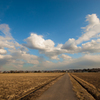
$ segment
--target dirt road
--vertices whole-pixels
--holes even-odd
[[[77,98],[73,90],[72,89],[72,85],[70,81],[70,79],[67,73],[65,75],[52,86],[46,91],[41,95],[42,96],[37,99],[38,100],[77,100]]]

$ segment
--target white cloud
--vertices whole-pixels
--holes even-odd
[[[28,37],[28,38],[24,40],[24,41],[28,42],[26,44],[22,44],[25,46],[32,49],[36,49],[39,50],[40,54],[44,54],[48,57],[52,59],[54,59],[59,60],[58,55],[65,53],[73,53],[77,52],[82,48],[78,47],[77,46],[75,43],[75,39],[73,39],[73,38],[68,40],[68,42],[67,42],[63,45],[64,44],[59,44],[55,47],[54,45],[56,44],[51,40],[50,39],[46,40],[42,37],[44,36],[38,35],[35,33],[31,33],[30,37]]]
[[[62,44],[58,44],[57,47],[54,47],[55,44],[52,40],[48,39],[47,40],[43,39],[43,36],[42,35],[38,35],[35,33],[31,33],[30,37],[28,37],[28,38],[24,40],[25,42],[26,40],[27,44],[22,44],[25,46],[32,49],[36,49],[39,50],[40,54],[44,54],[50,58],[53,59],[59,60],[59,58],[57,56],[63,52],[65,52],[65,50],[63,50],[61,51]]]
[[[12,56],[10,55],[0,55],[0,68],[4,66],[2,65],[6,65],[10,63],[12,58]]]
[[[98,68],[100,65],[100,55],[93,55],[87,54],[89,55],[83,55],[85,56],[75,59],[71,59],[70,61],[68,60],[67,59],[61,62],[54,63],[49,61],[42,62],[42,63],[35,66],[36,67],[43,66],[39,68],[42,70],[46,70],[45,69],[49,70],[58,69],[66,69],[64,70],[69,69],[73,69],[80,68],[78,69],[83,68],[81,69],[86,68]]]
[[[0,59],[8,59],[9,57],[9,59],[13,57],[10,55],[0,55]]]
[[[69,40],[63,44],[58,44],[56,47],[55,44],[51,39],[44,39],[42,35],[38,35],[35,33],[31,33],[31,34],[28,38],[24,39],[25,43],[23,45],[14,40],[10,32],[10,29],[8,25],[6,24],[0,24],[0,31],[6,36],[0,36],[0,67],[4,66],[5,65],[13,66],[17,68],[22,68],[25,63],[33,64],[35,69],[45,69],[43,68],[50,69],[59,69],[66,68],[64,69],[71,68],[80,68],[80,66],[83,68],[99,66],[100,62],[100,55],[94,55],[88,54],[90,55],[85,55],[82,57],[77,59],[73,59],[73,58],[69,56],[64,54],[65,53],[99,53],[100,51],[100,41],[99,37],[100,33],[100,21],[96,14],[91,14],[93,15],[87,15],[86,17],[86,21],[90,22],[89,23],[86,27],[83,28],[85,33],[76,40],[73,38],[69,38]],[[39,51],[40,54],[43,54],[52,59],[54,59],[59,60],[59,62],[58,63],[54,63],[49,61],[45,61],[42,57],[40,57],[33,55],[29,54],[27,48],[35,49]],[[61,58],[64,60],[61,62],[60,63],[60,59]],[[90,40],[93,38],[95,38],[95,40]],[[87,43],[82,43],[85,41]],[[59,56],[57,55],[61,55],[60,57]],[[40,67],[41,66],[43,67]]]
[[[14,43],[10,41],[13,39],[9,37],[6,37],[0,36],[0,48],[4,48],[5,47],[10,48],[14,48]]]
[[[25,46],[32,49],[36,49],[39,50],[40,54],[44,54],[50,58],[53,59],[59,60],[58,55],[65,53],[80,53],[78,52],[86,53],[90,53],[88,52],[92,53],[97,51],[98,53],[99,51],[99,42],[94,45],[93,45],[92,41],[91,43],[89,42],[86,43],[81,45],[82,46],[76,46],[79,44],[85,41],[87,41],[94,37],[97,38],[98,38],[100,31],[100,21],[96,14],[91,14],[93,15],[87,15],[86,17],[86,21],[90,22],[89,23],[85,28],[84,26],[84,31],[85,31],[83,35],[76,40],[74,38],[70,38],[65,44],[58,44],[55,48],[55,43],[51,40],[49,39],[45,40],[42,35],[38,35],[35,33],[31,33],[30,37],[29,37],[23,41],[26,41],[26,44],[22,44]],[[97,48],[96,49],[96,50],[93,49]],[[91,48],[90,46],[91,44]]]
[[[59,56],[65,60],[69,60],[73,58],[67,55],[63,54],[61,56]]]
[[[77,49],[77,47],[75,43],[75,39],[73,38],[71,39],[69,39],[62,47],[62,49],[73,50],[73,49]]]
[[[6,24],[0,24],[0,31],[3,32],[1,33],[5,35],[1,36],[0,37],[0,67],[5,66],[3,65],[9,66],[13,66],[17,68],[19,68],[23,67],[24,63],[37,64],[39,63],[39,60],[42,60],[40,58],[34,55],[29,54],[27,53],[28,49],[22,45],[15,41],[11,35],[9,26]],[[7,48],[7,50],[4,49]],[[8,53],[9,51],[9,55]]]
[[[88,31],[96,25],[100,24],[100,22],[99,17],[98,19],[96,14],[91,14],[93,15],[87,15],[86,17],[86,21],[90,22],[89,23],[88,27],[87,25],[85,29],[87,30],[85,31]]]
[[[59,60],[58,56],[51,56],[51,59]]]
[[[0,54],[6,54],[8,52],[6,50],[2,49],[0,49]]]
[[[91,40],[91,42],[89,42],[82,44],[82,47],[80,52],[83,52],[86,53],[84,52],[89,53],[95,53],[100,52],[100,39],[96,39],[98,40]]]
[[[98,42],[94,40],[93,40],[90,42],[88,42],[84,44],[81,45],[83,46],[76,46],[79,44],[85,41],[89,41],[90,39],[96,37],[94,38],[98,38],[100,34],[99,35],[100,31],[100,21],[96,14],[91,14],[93,15],[87,15],[86,17],[86,21],[90,22],[89,23],[86,27],[83,27],[84,31],[84,34],[76,40],[73,38],[68,40],[62,47],[62,49],[64,49],[68,50],[67,53],[76,53],[80,52],[89,53],[100,52],[99,48],[100,50],[100,42]]]
[[[12,51],[14,50],[12,50],[10,51],[13,58],[13,59],[17,60],[16,59],[24,60],[25,63],[36,64],[38,64],[39,63],[38,58],[37,56],[33,55],[31,55],[25,52],[26,51],[16,50]]]
[[[27,44],[23,44],[23,45],[32,49],[37,49],[42,50],[46,49],[44,50],[49,50],[55,46],[53,45],[55,45],[53,41],[49,39],[48,40],[44,40],[42,35],[38,35],[34,33],[31,33],[30,37],[28,37],[28,38],[24,40],[25,42],[26,40]]]
[[[81,47],[80,46],[78,47],[76,43],[76,41],[73,37],[72,39],[70,39],[60,48],[62,49],[66,49],[66,53],[78,53],[80,51]]]
[[[85,29],[85,33],[80,37],[78,38],[80,39],[76,40],[76,44],[79,44],[83,42],[83,41],[87,41],[94,37],[96,37],[96,34],[97,36],[100,32],[100,21],[96,14],[91,14],[93,15],[87,15],[86,17],[86,21],[87,21],[90,23],[85,27],[82,28]]]
[[[0,24],[0,31],[5,34],[6,37],[11,37],[12,38],[10,31],[10,29],[8,25],[6,24]]]

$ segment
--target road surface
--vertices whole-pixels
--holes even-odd
[[[73,90],[72,89],[72,83],[71,85],[70,79],[67,73],[59,80],[46,91],[36,100],[77,100],[77,98]]]

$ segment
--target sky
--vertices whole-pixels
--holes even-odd
[[[96,68],[100,68],[100,0],[0,0],[0,70],[2,71],[7,70],[56,70],[60,69],[61,70],[71,69]]]

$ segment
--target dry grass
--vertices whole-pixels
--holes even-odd
[[[93,83],[96,83],[94,82],[94,78],[92,78],[92,77],[95,77],[98,80],[99,77],[97,77],[97,78],[94,75],[100,74],[99,73],[74,73],[71,75],[90,93],[96,98],[96,100],[100,100],[100,91],[99,91],[99,88],[94,86],[93,84],[91,84],[89,81],[90,80],[92,81],[93,80]],[[84,77],[84,81],[82,77]],[[100,83],[97,83],[96,85]],[[86,80],[88,80],[87,82]],[[89,75],[91,75],[89,76]],[[91,76],[93,76],[91,77]],[[79,77],[81,77],[79,78]],[[78,77],[77,77],[78,76]],[[85,77],[84,76],[85,76]]]
[[[62,74],[61,76],[54,80],[49,83],[49,84],[43,86],[45,87],[39,88],[41,89],[34,91],[36,92],[33,92],[25,97],[26,98],[20,99],[23,100],[38,100],[39,97],[50,87],[56,82],[60,79],[62,79],[60,78],[64,76]]]
[[[100,73],[75,73],[72,75],[75,75],[84,80],[90,83],[91,84],[92,84],[98,89],[100,89]]]
[[[77,81],[69,74],[71,82],[73,86],[73,90],[74,90],[78,98],[78,100],[95,100],[92,95],[89,94]]]
[[[11,100],[16,97],[16,98],[19,97],[28,91],[35,88],[35,87],[44,83],[62,74],[63,73],[21,73],[23,74],[19,73],[15,73],[17,74],[0,74],[0,100]]]

